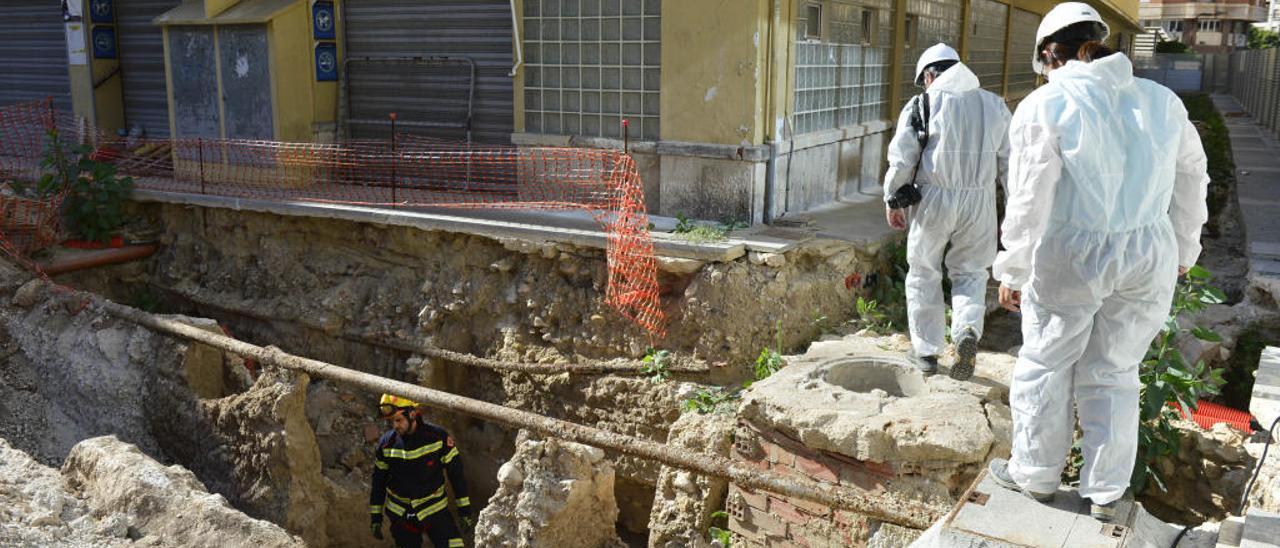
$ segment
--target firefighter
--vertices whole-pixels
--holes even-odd
[[[379,416],[393,426],[379,440],[375,456],[370,498],[371,532],[376,539],[383,539],[382,522],[384,513],[389,517],[391,534],[398,548],[420,548],[424,533],[430,540],[433,548],[459,548],[464,546],[461,534],[448,509],[448,497],[445,485],[446,473],[453,490],[456,506],[464,529],[470,531],[474,526],[463,470],[462,460],[454,441],[444,429],[423,421],[418,403],[394,395],[383,394],[379,404]]]

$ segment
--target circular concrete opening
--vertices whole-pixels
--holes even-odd
[[[827,382],[853,392],[868,393],[878,389],[893,397],[912,397],[922,395],[928,392],[922,374],[910,365],[905,363],[898,363],[880,358],[852,358],[835,361],[826,367],[822,379]]]

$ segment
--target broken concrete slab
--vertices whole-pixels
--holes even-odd
[[[812,448],[842,454],[863,461],[889,463],[898,468],[926,462],[977,463],[984,461],[995,441],[981,398],[961,391],[935,390],[934,386],[948,384],[949,378],[928,379],[899,356],[884,352],[850,356],[839,343],[815,343],[805,355],[790,360],[788,366],[763,381],[756,382],[745,395],[740,416],[763,430],[776,429]]]

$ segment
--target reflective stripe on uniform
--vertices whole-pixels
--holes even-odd
[[[390,489],[387,489],[387,494],[393,499],[402,503],[408,504],[414,507],[421,505],[435,498],[444,496],[445,492],[445,488],[443,485],[435,492],[425,497],[414,499],[409,499],[399,495]]]
[[[379,505],[370,505],[369,509],[371,514],[381,514],[383,510],[383,506]]]
[[[449,548],[464,548],[464,544],[462,538],[450,538],[448,543]]]
[[[416,449],[407,451],[406,450],[391,448],[384,448],[382,451],[384,457],[399,458],[409,460],[416,459],[438,450],[442,447],[442,442],[436,442],[431,444],[425,445]]]
[[[374,465],[375,463],[375,467],[381,470],[387,470],[389,469],[389,465],[380,460],[375,460]]]
[[[447,508],[448,499],[443,497],[440,501],[425,508],[416,514],[419,520],[423,520],[431,515]]]
[[[462,497],[457,499],[456,498],[457,506],[462,507],[469,506],[470,504],[469,497]]]
[[[395,515],[400,516],[404,516],[405,512],[405,508],[396,503],[392,501],[386,501],[385,504],[386,509]]]
[[[441,460],[443,463],[447,464],[451,462],[459,453],[457,448],[453,447]]]

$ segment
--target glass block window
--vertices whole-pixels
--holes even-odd
[[[914,83],[916,61],[924,50],[940,42],[945,43],[954,48],[958,48],[962,21],[962,7],[961,0],[907,0],[908,18],[912,20],[905,42],[906,47],[902,55],[902,91],[904,101],[912,95],[919,92]]]
[[[826,21],[824,36],[816,40],[798,34],[796,43],[794,123],[795,133],[799,134],[887,119],[887,104],[889,96],[889,67],[891,59],[892,0],[868,0],[858,1],[830,0],[823,4]],[[796,29],[808,29],[807,12],[802,10]]]
[[[1035,33],[1040,23],[1041,16],[1031,12],[1015,8],[1011,16],[1012,28],[1009,41],[1010,55],[1007,100],[1014,101],[1024,97],[1034,90],[1037,80],[1037,76],[1033,71],[1031,62],[1035,47]]]
[[[1005,4],[990,0],[972,0],[969,29],[969,58],[967,64],[978,77],[982,88],[1000,95],[1003,91],[1005,42],[1009,7]]]
[[[658,140],[659,134],[661,0],[524,0],[524,71],[525,132],[622,138],[621,120],[629,119],[631,139]]]

